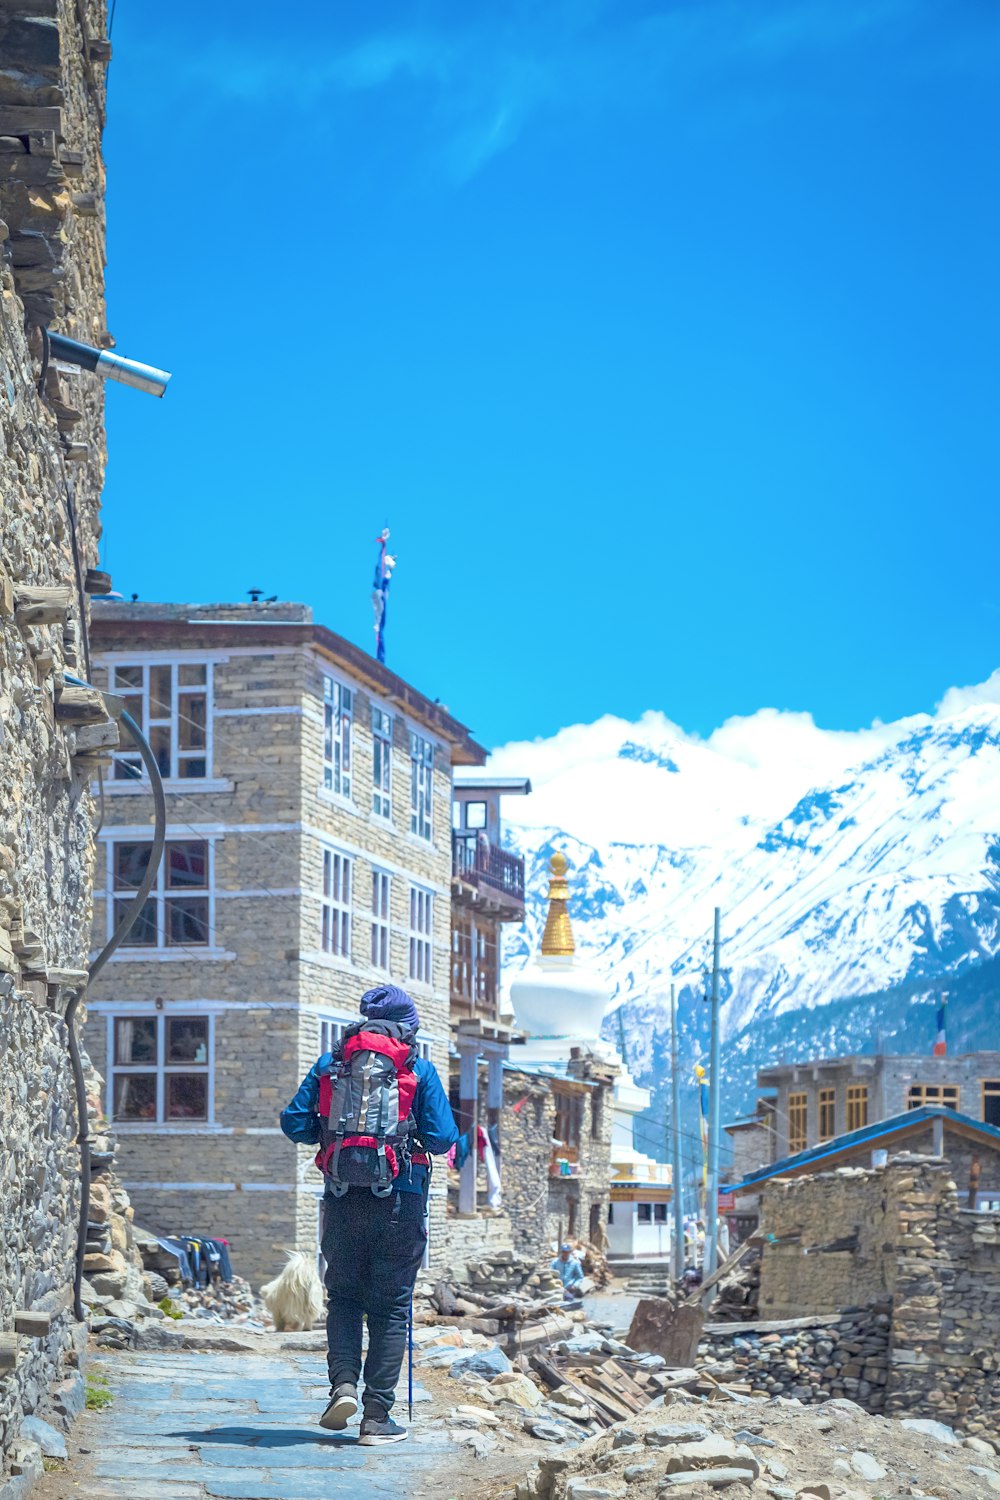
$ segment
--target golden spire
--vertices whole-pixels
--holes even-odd
[[[545,956],[570,956],[574,954],[575,947],[570,919],[567,907],[569,888],[565,877],[568,866],[568,862],[564,855],[556,852],[550,860],[551,879],[548,893],[549,907],[541,945],[541,953]]]

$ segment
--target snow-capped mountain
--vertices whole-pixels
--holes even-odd
[[[531,776],[535,793],[506,805],[509,843],[526,857],[530,895],[527,924],[507,939],[507,980],[537,949],[545,908],[546,860],[557,847],[571,860],[572,915],[579,949],[608,976],[621,1014],[630,1065],[643,1082],[656,1084],[667,1056],[670,980],[677,984],[685,1067],[707,1051],[707,1007],[702,1004],[714,906],[722,910],[723,1031],[727,1104],[733,1111],[751,1102],[756,1067],[772,1061],[877,1049],[931,1051],[937,993],[949,990],[952,1047],[1000,1046],[1000,868],[1000,677],[977,688],[950,690],[937,711],[854,733],[824,732],[806,715],[768,711],[728,722],[705,741],[689,735],[656,712],[633,724],[611,718],[561,731],[550,740],[508,745],[493,755],[491,771]],[[618,1039],[620,1019],[611,1013],[605,1031]]]

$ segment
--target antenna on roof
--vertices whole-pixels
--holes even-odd
[[[259,588],[252,588],[247,591],[250,597],[252,604],[256,604],[262,596],[263,590]]]

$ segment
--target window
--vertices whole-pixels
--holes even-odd
[[[433,895],[420,887],[410,886],[410,897],[409,975],[411,979],[430,985],[432,981],[432,943]]]
[[[390,877],[387,873],[377,870],[372,870],[372,915],[371,938],[371,961],[373,966],[382,970],[389,971],[390,946],[389,938],[390,926]]]
[[[640,1224],[651,1224],[653,1221],[653,1205],[650,1203],[639,1203],[637,1206],[637,1219]]]
[[[868,1122],[868,1086],[864,1084],[849,1084],[847,1088],[847,1128],[848,1132],[860,1129],[866,1126]]]
[[[386,819],[391,819],[391,769],[393,720],[390,715],[373,705],[371,710],[373,747],[373,813]]]
[[[554,1089],[555,1111],[554,1136],[562,1146],[579,1147],[581,1137],[584,1111],[584,1098],[582,1094],[571,1093]]]
[[[819,1140],[823,1141],[831,1139],[835,1133],[835,1088],[823,1088],[818,1091],[819,1133]]]
[[[1000,1128],[1000,1080],[984,1080],[982,1086],[982,1118],[985,1123]]]
[[[346,1022],[336,1021],[328,1019],[321,1019],[319,1027],[319,1047],[321,1056],[331,1052],[335,1044],[339,1043],[342,1039]]]
[[[350,957],[351,889],[351,862],[348,857],[334,850],[323,849],[322,917],[322,947],[325,952],[343,957]]]
[[[471,830],[484,830],[487,825],[487,805],[485,801],[475,801],[465,803],[465,827]]]
[[[657,1223],[667,1223],[667,1205],[664,1203],[657,1203],[653,1205],[654,1211],[654,1221]]]
[[[114,664],[109,669],[109,690],[124,697],[125,707],[148,740],[162,777],[166,779],[204,779],[210,775],[210,663],[179,663]],[[114,779],[134,781],[145,775],[141,760],[134,750],[116,752],[114,759]]]
[[[432,836],[432,796],[434,753],[433,744],[411,731],[410,738],[411,780],[411,833],[429,841]]]
[[[794,1154],[805,1149],[807,1145],[807,1094],[801,1093],[789,1093],[788,1104],[789,1151]]]
[[[346,798],[351,796],[351,738],[353,691],[332,678],[324,677],[324,788]]]
[[[204,840],[167,840],[155,884],[134,925],[123,941],[122,947],[157,949],[208,945],[212,937],[210,910],[210,843]],[[147,870],[152,847],[150,842],[119,841],[110,843],[112,900],[109,931],[115,930]]]
[[[927,1106],[945,1107],[957,1110],[959,1103],[959,1086],[932,1084],[915,1084],[910,1086],[907,1099],[907,1109],[915,1109]]]
[[[207,1122],[211,1119],[211,1085],[212,1017],[161,1015],[109,1018],[111,1055],[110,1082],[110,1117],[116,1122],[128,1123]]]

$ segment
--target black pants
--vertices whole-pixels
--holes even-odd
[[[367,1187],[352,1187],[342,1198],[325,1197],[322,1248],[326,1262],[328,1365],[331,1386],[357,1383],[361,1373],[362,1321],[368,1319],[369,1346],[364,1368],[365,1386],[364,1409],[388,1412],[392,1405],[406,1347],[409,1310],[413,1288],[426,1246],[423,1194],[397,1191],[386,1198],[376,1198]]]

